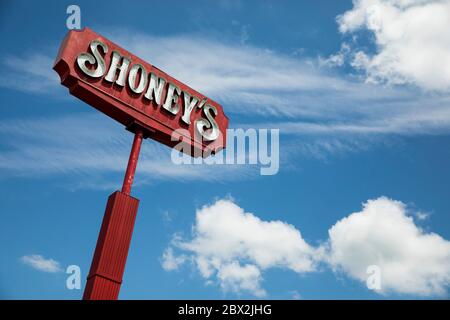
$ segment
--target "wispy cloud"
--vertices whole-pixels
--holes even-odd
[[[336,132],[369,133],[375,134],[382,133],[403,134],[401,133],[421,134],[436,130],[450,132],[450,115],[448,111],[450,95],[444,92],[438,94],[422,91],[406,86],[393,86],[364,83],[360,78],[349,75],[338,74],[327,67],[322,65],[314,58],[296,58],[263,48],[219,42],[215,40],[186,35],[162,38],[138,33],[132,33],[119,30],[109,35],[116,41],[145,59],[199,90],[207,93],[224,104],[226,110],[240,118],[251,115],[252,122],[267,119],[285,119],[303,126],[305,122],[310,122],[318,125],[312,131],[320,127]]]
[[[424,92],[405,86],[399,87],[365,83],[357,77],[337,73],[319,62],[315,57],[305,58],[285,55],[269,49],[224,42],[194,35],[184,35],[165,37],[159,37],[119,28],[110,28],[104,33],[119,44],[198,90],[221,102],[228,113],[237,115],[231,119],[251,117],[252,121],[282,120],[280,126],[287,121],[297,123],[303,131],[308,122],[314,123],[308,126],[309,132],[316,131],[330,130],[333,134],[337,132],[368,133],[376,134],[381,132],[421,134],[436,130],[450,132],[450,117],[448,110],[450,96],[447,92],[435,93]],[[51,68],[53,58],[42,54],[35,54],[28,57],[8,57],[3,60],[4,67],[9,76],[0,85],[24,91],[54,93],[56,88],[60,88],[56,74]]]
[[[127,163],[133,136],[120,125],[102,115],[93,113],[77,113],[63,116],[25,119],[11,119],[0,122],[0,172],[5,176],[11,176],[39,178],[57,175],[61,178],[69,178],[63,183],[71,189],[112,189],[120,187],[121,179]],[[257,178],[260,174],[260,165],[240,164],[219,165],[210,164],[194,165],[177,165],[171,162],[171,149],[148,139],[143,143],[137,170],[135,185],[148,185],[156,181],[174,179],[180,182],[199,180],[206,182],[232,181]],[[300,166],[298,157],[325,159],[331,155],[342,155],[367,149],[367,137],[365,142],[354,138],[334,138],[317,136],[312,139],[290,140],[284,141],[280,147],[280,170],[296,170]],[[295,136],[295,131],[289,133],[285,128],[283,133]],[[266,123],[264,127],[278,127],[277,125]]]
[[[132,141],[132,135],[121,126],[99,114],[83,113],[57,117],[24,120],[20,119],[0,122],[0,132],[3,138],[0,142],[2,148],[0,154],[0,169],[4,174],[20,176],[35,177],[56,174],[71,176],[79,176],[74,185],[70,185],[75,188],[104,188],[119,187],[121,179],[112,179],[111,174],[123,174],[127,163]],[[220,171],[213,165],[177,165],[171,162],[171,149],[166,147],[151,140],[146,140],[143,144],[138,165],[138,172],[136,184],[148,184],[161,179],[175,179],[179,181],[201,180],[212,181],[234,180],[251,176],[257,176],[259,172],[257,166],[241,165],[233,165],[221,166]]]
[[[65,92],[59,84],[59,78],[56,73],[52,70],[54,58],[42,53],[35,53],[28,56],[5,56],[0,63],[3,64],[3,69],[5,73],[0,79],[0,86],[12,89],[39,94],[44,94],[56,96],[58,92]]]
[[[339,103],[344,99],[361,100],[373,100],[398,98],[398,94],[388,89],[374,92],[374,87],[331,74],[317,66],[314,59],[299,59],[262,48],[220,42],[215,40],[186,35],[162,38],[143,34],[126,32],[122,29],[110,33],[109,36],[128,49],[197,89],[204,92],[228,105],[228,110],[241,114],[258,114],[274,116],[311,116],[330,117],[333,113],[323,111],[340,110],[344,111],[352,108],[351,112],[366,109]]]
[[[104,34],[124,47],[200,91],[221,102],[230,118],[230,127],[265,128],[277,128],[284,139],[281,154],[286,160],[281,168],[288,166],[292,155],[305,154],[320,158],[333,154],[367,149],[368,145],[388,135],[407,136],[430,134],[448,134],[450,130],[450,96],[448,92],[432,93],[405,86],[400,87],[366,83],[357,77],[336,73],[315,58],[300,58],[253,46],[219,41],[215,39],[191,35],[159,37],[123,29],[110,29]],[[15,145],[6,145],[0,155],[0,168],[13,174],[88,173],[97,173],[97,179],[86,178],[80,187],[102,184],[107,188],[111,187],[110,180],[104,178],[104,172],[122,172],[126,164],[131,139],[120,126],[90,115],[76,118],[12,120],[0,124],[0,131],[4,134],[16,135],[20,138]],[[253,175],[253,168],[240,166],[224,166],[219,170],[206,166],[177,166],[169,163],[169,148],[152,143],[145,143],[142,152],[137,183],[150,183],[155,179],[204,179],[213,180],[245,178]],[[56,73],[51,70],[51,58],[41,54],[36,54],[26,58],[7,58],[3,61],[9,80],[0,84],[9,88],[42,93],[66,92],[58,83]],[[18,130],[21,126],[37,130]]]
[[[400,112],[396,114],[391,114],[390,117],[379,117],[334,121],[323,121],[319,122],[307,121],[276,121],[245,124],[240,124],[241,127],[247,128],[256,126],[262,128],[280,128],[284,134],[293,135],[324,136],[328,135],[339,136],[352,136],[356,138],[366,135],[400,135],[405,136],[431,134],[435,135],[448,133],[450,129],[450,99],[446,97],[440,97],[430,101],[426,99],[410,102],[408,107],[412,112]],[[422,108],[424,104],[428,104],[428,108]]]
[[[41,255],[37,254],[33,254],[29,255],[21,256],[20,261],[23,263],[30,266],[36,270],[51,273],[63,272],[59,262],[50,258],[48,259],[45,258]]]

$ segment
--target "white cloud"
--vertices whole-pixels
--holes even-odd
[[[347,78],[329,74],[325,69],[319,67],[314,59],[298,59],[264,48],[234,44],[196,36],[184,35],[163,38],[135,32],[129,32],[122,29],[106,33],[109,37],[127,49],[196,89],[223,103],[228,112],[274,117],[315,117],[323,119],[340,116],[344,113],[364,112],[363,107],[356,103],[362,99],[371,105],[382,99],[398,98],[399,94],[383,88],[374,93],[374,87]]]
[[[347,43],[342,43],[340,51],[335,54],[330,55],[326,58],[319,56],[318,61],[320,66],[333,67],[337,66],[341,66],[344,64],[346,57],[349,53],[351,48],[350,47]]]
[[[427,220],[430,216],[431,214],[427,212],[423,212],[419,211],[420,212],[415,212],[415,214],[414,214],[419,221]]]
[[[35,53],[26,57],[14,56],[8,56],[4,57],[2,62],[4,66],[3,69],[5,73],[0,79],[0,86],[23,91],[42,94],[47,94],[54,95],[56,91],[62,92],[64,91],[59,84],[59,76],[52,70],[53,64],[53,59],[45,54],[39,53]]]
[[[422,92],[406,87],[399,88],[361,82],[353,77],[332,73],[327,66],[342,64],[345,56],[351,51],[351,43],[344,43],[339,53],[326,59],[296,58],[263,48],[220,42],[213,39],[187,35],[182,35],[163,38],[140,33],[117,30],[109,34],[110,38],[184,82],[222,103],[227,113],[236,114],[232,119],[239,119],[251,114],[252,122],[278,121],[274,124],[281,129],[282,134],[291,132],[284,124],[293,123],[302,127],[308,126],[313,129],[307,133],[332,134],[350,133],[354,136],[377,135],[381,133],[400,134],[448,133],[450,129],[449,97],[446,93],[436,94]],[[315,129],[320,127],[320,133]]]
[[[450,130],[450,96],[443,92],[439,94],[414,90],[408,87],[401,88],[362,83],[353,78],[329,72],[327,65],[340,64],[349,50],[347,42],[337,55],[317,63],[317,59],[297,58],[254,46],[235,44],[192,35],[158,37],[122,29],[115,30],[105,34],[121,45],[200,91],[221,102],[230,118],[230,127],[278,128],[283,138],[282,156],[288,160],[281,163],[281,169],[299,166],[298,156],[328,157],[344,151],[351,152],[367,149],[374,141],[384,139],[386,135],[407,136],[429,134],[448,134]],[[34,175],[76,173],[87,178],[74,183],[74,188],[114,188],[119,185],[103,175],[108,172],[121,173],[126,164],[130,142],[122,127],[101,116],[90,118],[69,115],[62,119],[13,119],[0,124],[0,131],[5,137],[19,135],[23,138],[16,145],[8,145],[8,139],[3,140],[6,146],[0,153],[0,169],[9,174]],[[150,183],[156,179],[208,180],[239,179],[256,176],[257,166],[222,166],[220,171],[214,166],[177,166],[169,163],[169,149],[147,141],[143,146],[136,183]],[[41,54],[34,54],[27,58],[7,58],[3,62],[8,81],[0,85],[21,90],[46,93],[62,92],[68,97],[67,90],[58,83],[56,74],[51,68],[52,59]],[[359,18],[342,18],[348,25],[346,31],[355,30]],[[33,126],[39,130],[15,130],[19,126]],[[288,139],[295,142],[288,151]]]
[[[425,100],[411,101],[409,107],[414,113],[400,112],[396,114],[392,113],[390,118],[378,118],[364,119],[357,121],[325,121],[317,123],[302,121],[281,121],[277,122],[257,123],[258,127],[271,128],[281,128],[283,134],[324,136],[331,135],[342,137],[349,136],[360,138],[369,135],[397,135],[408,136],[422,134],[444,134],[449,131],[450,107],[443,108],[450,102],[445,97],[441,100],[437,98],[435,100],[436,106],[428,105],[426,109],[420,107],[426,104]],[[396,104],[385,104],[394,108]]]
[[[229,291],[239,293],[244,290],[250,292],[258,297],[262,297],[266,296],[266,291],[261,288],[260,284],[262,280],[261,271],[256,265],[249,264],[242,266],[236,261],[226,264],[222,265],[217,274],[217,277],[220,281],[221,286],[224,291]]]
[[[381,292],[386,293],[392,292],[421,295],[444,295],[450,282],[450,242],[435,233],[427,233],[416,226],[412,218],[406,215],[406,206],[401,202],[382,197],[377,199],[367,201],[360,212],[353,213],[337,222],[329,231],[329,262],[335,269],[343,272],[353,278],[365,283],[367,278],[366,270],[369,265],[377,265],[381,270]]]
[[[444,295],[450,283],[450,242],[436,234],[425,232],[419,228],[409,214],[416,215],[401,202],[382,197],[366,202],[362,211],[351,214],[340,220],[329,229],[329,239],[322,245],[315,248],[306,243],[298,229],[288,223],[280,221],[264,221],[253,214],[245,211],[230,200],[219,200],[213,204],[197,210],[192,239],[175,238],[164,254],[169,262],[170,267],[165,270],[177,269],[181,263],[191,260],[207,283],[217,282],[224,292],[249,293],[261,297],[268,294],[262,286],[264,271],[275,267],[300,273],[317,272],[320,264],[331,267],[333,271],[347,275],[365,285],[368,277],[367,267],[377,265],[381,271],[381,288],[378,292],[384,294],[394,293],[428,296]],[[174,250],[180,251],[179,260]]]
[[[173,240],[173,246],[190,254],[202,276],[207,280],[216,277],[223,290],[235,292],[249,292],[257,296],[263,296],[265,292],[261,285],[263,271],[270,268],[284,268],[299,273],[311,272],[316,270],[316,257],[320,253],[306,243],[299,231],[293,226],[281,221],[264,221],[252,214],[246,212],[230,200],[219,200],[212,205],[203,207],[197,211],[195,224],[193,228],[193,239],[184,241],[180,239]]]
[[[426,89],[439,90],[450,90],[450,40],[447,34],[450,29],[450,0],[353,0],[354,7],[338,17],[339,28],[342,33],[350,33],[362,29],[366,29],[373,33],[377,52],[372,55],[362,51],[356,52],[353,62],[354,66],[365,71],[369,82],[386,82],[396,84],[412,83]]]
[[[357,136],[377,135],[381,133],[396,134],[450,133],[449,95],[443,92],[439,94],[423,92],[406,87],[391,87],[365,83],[349,76],[332,73],[326,66],[342,64],[344,57],[350,50],[350,43],[344,43],[338,54],[322,60],[289,56],[264,48],[230,43],[193,35],[182,35],[167,37],[159,37],[123,29],[108,28],[106,35],[124,47],[201,92],[222,103],[234,127],[236,122],[243,122],[250,118],[253,124],[272,122],[284,133],[308,134],[331,135],[335,138],[337,134],[350,134]],[[51,70],[51,58],[36,54],[31,56],[29,64],[25,58],[15,58],[19,63],[11,63],[9,59],[4,60],[5,70],[9,72],[8,83],[0,84],[23,90],[45,85],[43,92],[53,93],[58,90],[68,96],[67,91],[53,79],[57,74]],[[344,30],[349,32],[355,29],[359,20],[347,12],[341,17],[341,25],[349,25]],[[362,53],[355,62],[360,66],[373,59]],[[359,15],[362,11],[356,5],[353,11]]]
[[[41,255],[35,254],[31,254],[33,255],[27,255],[20,257],[20,261],[28,265],[37,270],[50,273],[54,273],[61,272],[62,268],[60,267],[60,263],[52,259],[47,259],[45,258]]]
[[[83,113],[47,118],[17,119],[0,122],[0,133],[4,139],[0,143],[2,147],[0,154],[0,171],[10,175],[30,177],[36,177],[58,174],[62,176],[72,176],[71,180],[79,183],[74,188],[97,188],[109,189],[118,187],[122,180],[107,175],[112,173],[123,175],[126,166],[133,136],[120,125],[100,114]],[[213,165],[176,165],[171,162],[170,153],[171,149],[163,145],[147,139],[142,146],[137,170],[136,185],[153,183],[156,179],[176,179],[180,181],[200,180],[211,181],[240,179],[250,176],[256,176],[257,166],[234,165],[222,166],[220,171]],[[74,174],[79,179],[73,179]]]
[[[186,256],[182,255],[176,256],[173,253],[173,249],[170,247],[165,250],[163,254],[161,263],[164,270],[168,271],[177,270],[181,264],[182,265],[186,260]]]

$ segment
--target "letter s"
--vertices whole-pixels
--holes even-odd
[[[108,52],[108,48],[106,44],[98,40],[93,40],[90,44],[90,48],[93,54],[87,53],[82,53],[78,55],[77,59],[77,63],[79,67],[85,74],[94,78],[98,78],[103,76],[106,70],[106,67],[104,59],[100,53],[98,47],[102,47],[105,54]],[[97,62],[97,69],[90,69],[86,66],[86,62],[92,65]]]
[[[220,132],[217,123],[214,118],[218,114],[217,110],[214,106],[210,105],[206,105],[203,109],[205,115],[207,119],[199,119],[196,123],[196,128],[197,130],[202,136],[206,141],[212,141],[217,139],[219,135]],[[212,129],[208,131],[207,131],[203,128]],[[214,113],[214,116],[211,114]]]

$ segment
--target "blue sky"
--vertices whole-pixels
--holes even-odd
[[[280,171],[274,176],[261,176],[256,166],[174,166],[167,148],[147,139],[144,143],[132,194],[141,200],[120,295],[120,299],[219,299],[223,298],[322,299],[448,298],[450,275],[449,161],[450,157],[450,44],[441,34],[448,29],[449,1],[368,1],[287,1],[245,1],[137,2],[75,2],[81,9],[81,24],[95,30],[222,104],[233,128],[280,128]],[[45,4],[26,1],[3,1],[0,6],[1,56],[2,76],[0,80],[0,214],[0,297],[7,299],[80,299],[84,290],[67,290],[65,269],[69,265],[80,265],[84,287],[108,195],[121,186],[132,137],[123,127],[69,94],[50,67],[66,31],[66,7],[73,2],[49,1]],[[366,266],[380,265],[382,291],[373,291],[366,287]],[[407,19],[426,19],[434,16],[434,21],[419,28]],[[244,231],[229,227],[238,224]],[[37,263],[29,263],[38,254]]]

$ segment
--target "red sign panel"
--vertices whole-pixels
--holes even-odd
[[[172,136],[177,136],[192,147],[191,155],[207,155],[218,151],[223,148],[226,141],[226,130],[228,126],[228,120],[219,104],[170,76],[156,67],[148,63],[88,28],[79,31],[73,30],[68,33],[61,46],[54,67],[61,79],[62,84],[69,88],[70,93],[126,126],[129,130],[134,131],[138,127],[145,132],[146,136],[172,147],[180,142]]]

